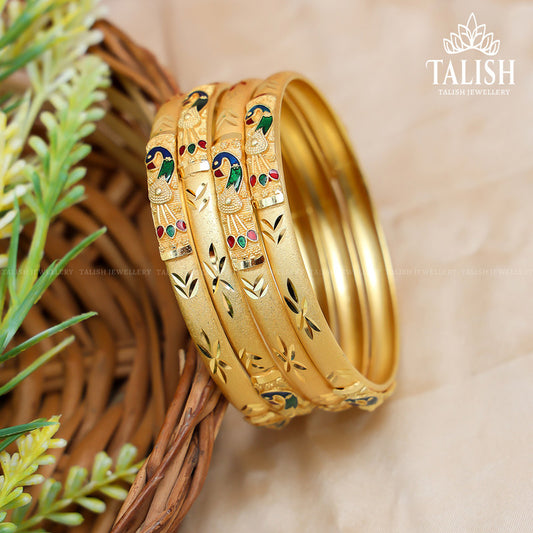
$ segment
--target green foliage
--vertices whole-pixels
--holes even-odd
[[[0,522],[4,521],[8,510],[26,506],[31,502],[31,496],[23,491],[25,487],[42,483],[44,479],[42,475],[36,473],[38,467],[55,461],[54,457],[45,453],[50,449],[64,447],[67,443],[62,439],[52,439],[59,428],[58,417],[51,417],[49,425],[33,430],[28,434],[17,439],[18,452],[11,455],[5,451],[0,452],[0,465],[3,473],[0,477]],[[1,525],[4,527],[0,531],[9,531],[11,526]]]
[[[83,113],[87,110],[87,95],[94,91],[94,102],[103,96],[94,90],[107,84],[106,66],[99,59],[85,55],[87,48],[101,38],[100,33],[90,29],[99,13],[97,0],[34,0],[23,2],[18,0],[0,1],[0,80],[2,92],[0,111],[0,214],[0,238],[12,235],[12,224],[16,214],[14,199],[22,200],[27,191],[34,187],[38,190],[40,184],[31,178],[42,174],[42,158],[47,146],[57,151],[54,141],[47,143],[35,139],[29,143],[40,155],[37,161],[32,155],[22,156],[23,152],[28,143],[30,133],[38,117],[45,123],[53,114],[43,110],[43,106],[49,101],[57,111],[65,99],[65,92],[69,87],[84,90],[84,95],[68,99],[69,104],[75,103],[77,110]],[[62,152],[60,161],[50,153],[50,160],[54,166],[62,166],[70,153]],[[90,125],[97,118],[81,115],[80,121]],[[70,178],[73,183],[84,174],[77,170]],[[29,80],[29,85],[15,82],[22,75]],[[23,220],[31,218],[31,214],[26,207],[23,211]],[[60,129],[73,126],[61,120]],[[56,172],[60,168],[53,168],[52,181]]]
[[[0,254],[0,352],[0,363],[17,356],[30,347],[93,315],[88,312],[71,318],[15,346],[9,346],[28,312],[70,260],[82,251],[105,230],[100,230],[87,237],[62,258],[53,262],[40,275],[40,267],[49,226],[54,216],[82,199],[85,189],[78,183],[85,176],[85,169],[77,165],[91,150],[82,140],[94,130],[94,122],[100,119],[105,111],[97,104],[106,97],[102,89],[109,84],[108,68],[99,58],[85,54],[87,48],[101,38],[100,32],[90,29],[99,13],[99,0],[80,0],[75,2],[64,0],[0,1],[0,238],[10,237],[7,254]],[[0,387],[0,396],[8,392],[27,376],[72,342],[73,337],[66,337],[24,369],[8,383]],[[19,249],[19,233],[24,224],[33,220],[35,225],[28,254],[22,258]],[[44,137],[30,134],[37,122],[44,126]]]
[[[19,437],[30,431],[47,426],[54,425],[55,422],[44,419],[37,419],[32,422],[25,424],[9,427],[0,430],[0,452],[1,452],[5,449],[13,442]]]
[[[108,68],[98,57],[86,55],[87,48],[101,39],[100,33],[91,29],[99,13],[99,0],[0,0],[0,238],[10,238],[7,252],[0,255],[0,364],[19,355],[29,348],[94,315],[86,313],[70,318],[16,345],[13,340],[28,313],[68,263],[103,233],[103,229],[88,236],[61,258],[52,262],[44,271],[40,271],[48,230],[54,216],[82,199],[85,190],[79,183],[86,171],[78,164],[91,150],[82,140],[95,129],[94,123],[105,113],[99,105],[106,95],[101,90],[109,84]],[[46,518],[64,524],[76,524],[82,520],[81,514],[66,510],[73,502],[100,513],[106,506],[92,493],[105,490],[123,495],[125,490],[118,482],[130,480],[137,467],[118,461],[115,473],[109,473],[110,461],[106,454],[97,456],[95,463],[100,476],[87,482],[83,469],[72,468],[64,490],[58,482],[36,473],[38,466],[55,462],[46,450],[66,445],[65,440],[52,438],[59,427],[58,417],[0,429],[0,464],[3,473],[0,477],[0,533],[19,531],[44,531],[34,528]],[[30,374],[73,341],[73,336],[63,336],[58,342],[0,388],[0,396],[9,392]],[[23,257],[19,249],[19,234],[24,225],[31,221],[35,223],[28,253]],[[31,498],[24,488],[42,483],[43,487],[35,515],[27,516]],[[5,450],[16,441],[18,452],[11,455]],[[44,132],[43,136],[31,135],[37,124]],[[109,465],[105,471],[98,468],[103,462]],[[127,447],[124,453],[132,455]]]
[[[74,509],[76,505],[98,514],[105,512],[106,504],[98,494],[119,500],[124,500],[127,494],[124,484],[132,482],[142,463],[133,464],[137,452],[136,448],[129,444],[124,445],[120,451],[113,471],[113,462],[105,452],[100,452],[96,455],[90,477],[86,469],[78,466],[70,467],[64,486],[60,482],[50,478],[45,480],[43,476],[36,472],[39,466],[54,463],[56,458],[46,453],[50,449],[66,446],[65,440],[52,438],[59,428],[58,417],[52,417],[45,427],[34,429],[27,435],[17,439],[18,452],[11,455],[4,451],[0,453],[0,464],[3,473],[0,477],[0,533],[23,532],[44,532],[42,524],[45,520],[71,526],[78,525],[83,522],[83,516]],[[28,486],[42,484],[37,506],[32,515],[28,515],[32,497],[23,489]],[[4,522],[10,509],[9,521]]]

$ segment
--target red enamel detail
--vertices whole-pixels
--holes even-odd
[[[186,148],[185,145],[182,145],[179,149],[179,155],[183,155],[183,152],[184,154]]]
[[[164,227],[162,226],[158,226],[156,229],[156,231],[158,238],[161,238],[163,236],[164,232]]]
[[[156,167],[156,165],[152,162],[150,162],[147,166],[148,169],[151,170],[155,169]]]
[[[234,236],[231,235],[227,237],[227,242],[230,248],[233,248],[235,244],[236,240]]]
[[[273,169],[271,169],[270,171],[269,169],[269,174],[270,178],[274,180],[278,180],[279,178],[279,174],[277,170]]]
[[[199,140],[198,143],[198,147],[199,145],[202,149],[206,149],[207,145],[206,141],[204,140]]]
[[[218,177],[223,177],[224,174],[223,173],[220,169],[217,169],[214,173],[215,176]]]
[[[252,187],[255,186],[256,182],[257,182],[257,178],[255,174],[253,174],[250,178],[250,184]]]
[[[247,231],[247,236],[250,241],[257,241],[257,233],[253,230],[252,229]]]
[[[185,232],[187,227],[185,221],[183,220],[179,220],[176,222],[176,226],[179,231]]]

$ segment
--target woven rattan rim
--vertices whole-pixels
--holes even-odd
[[[178,84],[153,56],[108,21],[101,20],[95,25],[103,34],[103,41],[91,50],[112,68],[112,84],[107,92],[107,114],[89,139],[93,149],[87,160],[86,200],[61,214],[54,223],[49,234],[43,264],[48,264],[97,228],[105,225],[109,230],[73,262],[29,314],[22,330],[26,337],[78,313],[94,309],[99,315],[75,327],[76,341],[64,353],[25,380],[0,408],[0,423],[9,426],[39,417],[62,413],[60,436],[70,441],[66,449],[56,450],[59,461],[43,472],[60,480],[71,465],[89,466],[98,450],[106,450],[113,458],[124,443],[132,442],[146,459],[123,505],[109,500],[106,512],[98,516],[87,514],[85,522],[76,528],[76,533],[172,532],[176,531],[200,491],[206,477],[215,440],[227,404],[209,376],[192,345],[173,296],[157,250],[147,199],[143,158],[155,109],[178,91]],[[40,353],[42,346],[0,369],[0,382],[5,382]],[[26,227],[20,240],[27,245],[32,228]]]

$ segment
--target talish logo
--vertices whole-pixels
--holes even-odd
[[[475,15],[471,13],[466,25],[459,24],[457,33],[451,33],[449,37],[443,39],[444,50],[451,56],[447,62],[443,59],[430,59],[426,61],[426,68],[432,71],[433,77],[433,85],[439,86],[438,92],[442,95],[510,95],[510,89],[496,88],[492,86],[508,86],[515,85],[515,59],[469,58],[456,59],[457,55],[470,51],[476,54],[492,57],[498,54],[500,47],[500,41],[495,39],[493,33],[488,33],[485,24],[478,25]]]

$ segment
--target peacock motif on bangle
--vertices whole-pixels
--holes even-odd
[[[248,155],[259,155],[266,151],[268,147],[268,141],[266,137],[272,125],[273,119],[271,111],[266,105],[258,104],[250,108],[245,117],[245,123],[250,126],[255,126],[255,128],[249,132],[245,146],[245,150]]]
[[[240,162],[235,155],[227,151],[221,151],[213,158],[212,167],[215,178],[219,180],[224,178],[225,182],[218,195],[218,202],[219,210],[224,217],[229,233],[227,240],[228,245],[232,250],[237,244],[242,250],[246,248],[248,241],[257,242],[258,238],[257,231],[243,220],[241,213],[243,206],[243,202],[239,195],[242,184],[243,176],[243,170]]]
[[[205,135],[205,131],[199,127],[205,120],[201,113],[205,113],[209,97],[205,91],[199,90],[193,90],[184,100],[182,104],[182,111],[178,120],[178,127],[181,134],[178,139],[179,145],[179,156],[183,156],[186,151],[191,155],[195,154],[196,150],[200,148],[205,151],[207,147],[207,141],[200,136]]]
[[[280,173],[276,155],[273,110],[276,104],[275,97],[268,95],[261,95],[250,102],[246,113],[244,122],[246,139],[245,146],[247,168],[251,191],[258,208],[263,208],[278,204],[284,201],[284,196],[280,179]]]
[[[152,214],[156,230],[156,234],[160,243],[160,250],[162,257],[169,255],[169,248],[176,250],[174,238],[178,232],[186,233],[187,225],[182,215],[181,204],[173,189],[178,185],[175,176],[175,162],[172,154],[165,146],[158,145],[150,148],[145,158],[148,180],[148,194],[151,205]]]
[[[266,153],[273,142],[272,135],[268,135],[272,127],[273,119],[271,111],[267,106],[260,104],[256,104],[250,108],[245,117],[245,124],[250,127],[248,130],[245,148],[246,153],[250,160],[250,185],[253,187],[258,183],[264,187],[271,181],[279,179],[279,173],[275,168],[271,168],[274,160],[270,154]]]

